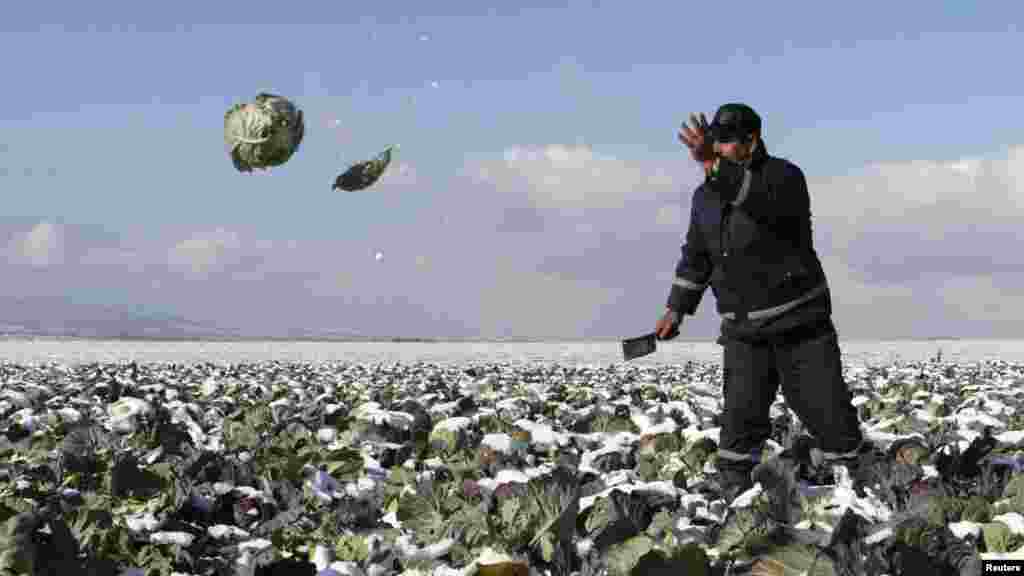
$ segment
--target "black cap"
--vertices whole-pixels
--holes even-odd
[[[740,103],[727,103],[718,109],[709,128],[712,139],[721,142],[730,142],[746,137],[755,132],[760,132],[761,126],[761,120],[757,113],[748,105]]]

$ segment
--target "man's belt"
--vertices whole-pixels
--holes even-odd
[[[828,285],[824,283],[811,290],[799,298],[771,308],[746,312],[726,312],[722,313],[722,317],[729,320],[743,320],[748,319],[755,320],[768,318],[780,315],[825,293]]]

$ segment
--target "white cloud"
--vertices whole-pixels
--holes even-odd
[[[967,157],[944,161],[919,161],[873,165],[854,175],[838,178],[810,180],[815,241],[833,289],[837,325],[860,336],[897,335],[997,335],[1018,332],[1024,317],[1024,276],[1013,271],[1024,270],[1024,256],[1018,246],[1019,222],[1024,221],[1024,148],[1016,147],[993,157]]]
[[[589,146],[552,144],[542,147],[510,147],[505,150],[501,161],[484,162],[471,171],[478,181],[495,186],[500,192],[524,192],[531,204],[540,209],[575,211],[590,208],[624,208],[627,202],[676,189],[679,182],[665,167],[651,166],[648,162],[623,160],[612,156],[595,153]]]
[[[656,225],[678,230],[685,230],[685,227],[688,226],[688,222],[684,221],[682,207],[680,204],[663,205],[658,210],[655,221]]]
[[[993,158],[962,158],[944,162],[924,161],[874,165],[859,174],[845,177],[810,181],[816,238],[854,267],[893,274],[901,270],[900,278],[912,278],[919,272],[933,272],[944,267],[949,275],[966,274],[968,268],[984,269],[984,262],[991,261],[999,265],[1024,264],[1024,260],[1013,239],[1024,216],[1024,177],[1024,148],[1013,148],[1005,156]]]
[[[148,299],[146,288],[159,281],[166,305],[222,317],[230,325],[246,322],[269,301],[294,301],[288,312],[267,310],[259,322],[334,324],[366,333],[411,330],[428,335],[434,329],[470,336],[580,337],[630,334],[654,320],[648,316],[663,305],[688,222],[690,193],[700,176],[686,156],[663,162],[610,157],[581,146],[510,147],[502,157],[465,167],[474,179],[455,179],[410,223],[382,222],[373,226],[373,237],[315,241],[264,238],[249,229],[219,228],[194,234],[173,232],[169,243],[149,228],[132,237],[43,222],[9,227],[11,259],[48,267],[63,262],[56,272],[11,275],[19,292],[50,286],[125,289]],[[832,287],[836,325],[844,337],[1019,335],[1024,321],[1024,273],[1024,253],[1018,247],[1019,223],[1024,221],[1024,147],[989,156],[878,164],[843,177],[810,179],[815,243]],[[693,331],[718,332],[713,293],[707,291],[700,318],[688,324]],[[416,181],[415,169],[397,163],[388,174],[392,184]],[[190,277],[206,277],[202,286],[181,281]],[[377,249],[386,254],[382,262],[373,260]]]
[[[587,282],[561,278],[556,275],[517,270],[511,259],[499,259],[492,274],[487,276],[479,290],[479,312],[480,334],[499,337],[529,337],[546,338],[573,335],[581,336],[591,334],[589,328],[623,296],[621,291],[603,287],[597,282]]]
[[[990,317],[995,302],[1024,311],[1024,284],[1010,278],[1009,271],[1024,268],[1024,257],[1016,247],[1018,223],[1024,220],[1020,197],[1024,171],[1024,149],[1016,148],[992,157],[876,164],[849,176],[810,179],[815,243],[832,287],[836,319],[842,332],[863,337],[956,334],[958,325],[980,333],[1013,330],[1006,321],[987,325],[978,319]],[[552,146],[507,148],[501,161],[482,162],[468,170],[478,184],[488,184],[498,192],[475,205],[474,218],[487,223],[486,206],[508,218],[514,213],[514,197],[533,206],[547,224],[540,232],[521,231],[504,242],[492,234],[475,234],[473,248],[477,254],[505,254],[519,264],[534,262],[533,270],[507,278],[517,298],[534,291],[555,310],[608,303],[607,287],[660,296],[661,291],[644,287],[673,266],[688,223],[690,191],[700,182],[698,173],[684,157],[675,164],[623,160],[595,153],[587,147]],[[530,307],[503,318],[486,312],[507,297],[499,283],[481,294],[481,320],[487,328],[521,334],[552,329],[554,325],[578,326],[580,321],[553,322],[543,315],[533,316]],[[562,292],[577,299],[571,304],[555,303]],[[711,305],[701,313],[714,315],[711,291],[705,294]],[[569,316],[584,318],[582,308]],[[997,279],[1011,284],[996,289]]]
[[[988,158],[961,158],[949,161],[917,161],[902,163],[882,163],[869,166],[859,173],[844,177],[812,179],[809,183],[815,215],[851,221],[855,226],[876,221],[902,220],[910,216],[920,216],[952,222],[962,221],[967,217],[978,217],[984,220],[1009,217],[1016,219],[1024,208],[1024,146],[1008,149],[1006,157]]]
[[[921,306],[923,299],[914,287],[901,285],[875,285],[865,281],[856,271],[843,264],[841,256],[820,254],[832,296],[834,321],[841,335],[877,335],[881,337],[894,337],[905,336],[927,325],[929,310]]]
[[[15,240],[13,251],[18,259],[34,267],[41,268],[46,268],[62,263],[64,254],[64,237],[61,227],[46,221],[42,221],[35,225],[19,239]]]
[[[231,253],[238,250],[241,246],[238,234],[223,228],[218,228],[210,232],[198,234],[177,243],[170,249],[168,259],[172,268],[189,274],[201,276],[219,269]]]

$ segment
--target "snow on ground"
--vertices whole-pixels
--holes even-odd
[[[91,348],[72,342],[45,343],[31,352],[46,361],[0,363],[0,452],[10,455],[0,470],[0,509],[20,512],[9,523],[48,534],[56,547],[67,534],[35,519],[47,490],[75,511],[107,506],[116,521],[148,551],[145,562],[173,564],[178,572],[308,561],[322,574],[398,574],[401,567],[428,573],[466,574],[487,563],[519,564],[543,574],[563,546],[582,563],[637,562],[639,547],[670,552],[687,542],[697,542],[713,561],[720,561],[740,522],[764,521],[761,510],[786,508],[798,515],[792,525],[806,538],[831,538],[845,511],[878,528],[868,539],[871,546],[888,546],[899,536],[900,505],[880,482],[857,494],[846,471],[826,481],[791,462],[774,485],[761,484],[727,502],[715,489],[721,370],[715,361],[686,357],[700,346],[685,343],[628,365],[616,360],[622,349],[564,344],[466,346],[341,344],[320,356],[356,356],[360,361],[272,359],[329,348],[244,344],[219,350],[242,356],[262,350],[261,360],[192,362],[198,350],[176,343],[124,343],[120,354],[97,342]],[[987,442],[995,449],[978,462],[986,475],[1001,466],[1001,491],[982,511],[957,508],[943,550],[971,550],[974,558],[1011,554],[1024,542],[1024,367],[1008,362],[936,361],[854,362],[844,346],[845,371],[868,438],[878,448],[873,480],[889,478],[898,463],[903,493],[928,495],[950,481],[969,493],[980,477],[964,464],[954,477],[947,464]],[[784,430],[799,432],[799,424],[781,401],[771,408],[776,431],[764,453],[773,463],[783,450]],[[926,451],[942,429],[954,451],[934,450],[916,459],[892,448],[918,440]],[[24,356],[26,349],[10,341],[0,344],[0,355]],[[122,491],[115,508],[96,498]],[[126,572],[139,568],[124,557],[118,561]],[[424,351],[447,358],[438,362],[423,360]],[[46,476],[44,469],[63,471],[64,478]],[[151,360],[154,355],[174,358],[173,363]]]

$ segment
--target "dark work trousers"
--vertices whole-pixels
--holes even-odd
[[[776,398],[780,383],[785,402],[794,411],[805,427],[816,440],[827,461],[855,457],[862,441],[859,419],[843,376],[840,351],[835,328],[829,317],[821,321],[791,329],[764,341],[754,342],[725,338],[718,340],[723,346],[723,386],[724,406],[722,414],[719,448],[719,468],[747,471],[760,460],[760,448],[771,432],[770,408]]]

